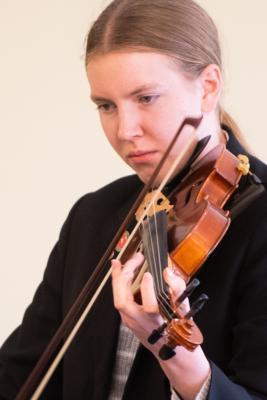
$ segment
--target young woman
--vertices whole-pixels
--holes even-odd
[[[72,209],[50,258],[43,280],[20,326],[3,345],[0,355],[0,399],[13,399],[82,288],[142,187],[148,181],[185,117],[203,117],[198,129],[182,131],[155,183],[158,186],[173,162],[190,142],[180,164],[172,175],[169,185],[177,184],[177,175],[189,160],[196,145],[205,136],[210,135],[210,140],[198,156],[198,161],[219,144],[225,144],[234,155],[247,153],[240,143],[240,133],[232,120],[219,104],[222,89],[221,58],[216,27],[204,10],[191,0],[114,0],[101,14],[87,35],[86,66],[93,101],[97,104],[104,133],[116,152],[137,174],[121,179],[80,199]],[[244,203],[225,236],[197,274],[201,284],[192,297],[197,298],[201,292],[206,292],[210,299],[207,306],[194,317],[204,336],[204,343],[192,352],[180,346],[175,349],[175,356],[163,361],[159,356],[159,350],[164,343],[164,337],[154,344],[149,344],[147,339],[163,322],[155,296],[152,276],[145,272],[141,285],[141,305],[135,301],[131,291],[131,284],[136,268],[142,264],[144,255],[137,253],[123,265],[118,261],[113,261],[111,282],[107,284],[42,396],[47,399],[172,399],[267,399],[267,256],[266,252],[267,228],[267,196],[264,190],[253,199]],[[171,298],[174,303],[186,287],[182,276],[171,268],[165,268],[164,278],[169,287]],[[267,167],[254,157],[249,156],[252,170],[266,186],[267,178]],[[250,186],[249,178],[243,178],[236,196],[236,205]],[[189,311],[190,305],[187,299],[185,305]]]

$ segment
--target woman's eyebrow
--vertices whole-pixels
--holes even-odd
[[[155,84],[148,84],[142,85],[138,87],[128,94],[127,93],[126,97],[130,97],[135,96],[145,91],[153,90],[157,90],[163,86],[157,83]],[[91,100],[96,103],[99,102],[110,102],[113,101],[109,99],[104,97],[91,94]]]
[[[103,102],[108,102],[112,101],[108,99],[103,97],[94,95],[93,94],[89,97],[91,97],[91,99],[94,103]]]
[[[130,97],[141,93],[145,91],[154,90],[158,89],[163,86],[158,83],[151,83],[153,84],[148,84],[142,85],[133,91],[129,94]]]

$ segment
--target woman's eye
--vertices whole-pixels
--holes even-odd
[[[109,103],[102,103],[104,104],[99,104],[97,105],[97,109],[102,111],[106,113],[112,112],[114,110],[115,106],[113,104]]]
[[[139,98],[139,102],[140,102],[144,104],[150,104],[154,102],[159,96],[160,95],[145,95],[147,96],[142,96]]]

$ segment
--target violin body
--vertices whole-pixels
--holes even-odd
[[[179,186],[178,190],[172,193],[170,201],[175,205],[169,214],[169,222],[168,239],[170,252],[170,256],[174,264],[187,283],[196,272],[221,240],[226,232],[230,224],[229,212],[223,209],[227,201],[236,189],[243,173],[239,170],[240,160],[226,149],[224,145],[218,145],[191,168],[190,172]]]

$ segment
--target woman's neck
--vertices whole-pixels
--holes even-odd
[[[199,159],[200,159],[204,156],[211,150],[219,144],[226,144],[227,140],[227,139],[223,131],[222,131],[217,113],[213,113],[215,114],[205,114],[198,130],[198,134],[199,140],[206,136],[210,136],[210,139],[206,146],[201,153],[198,158]]]

